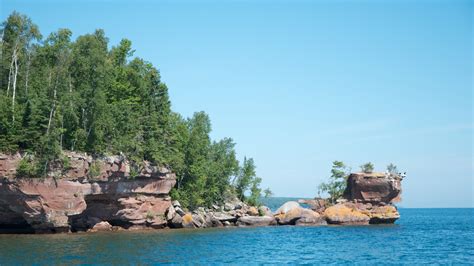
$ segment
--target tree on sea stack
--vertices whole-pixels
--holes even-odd
[[[346,182],[350,171],[345,165],[342,161],[334,161],[331,171],[331,175],[327,183],[321,183],[318,187],[318,194],[325,193],[329,193],[329,201],[334,204],[338,198],[339,199],[343,194],[346,187]]]
[[[367,163],[366,163],[360,166],[362,172],[367,173],[372,173],[374,169],[374,165],[370,162],[369,162]]]
[[[390,163],[387,167],[388,174],[389,173],[393,175],[397,175],[398,173],[398,171],[397,166],[392,163]]]

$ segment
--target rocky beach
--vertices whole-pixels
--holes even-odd
[[[267,206],[250,206],[234,197],[227,199],[222,205],[215,204],[208,208],[200,207],[193,210],[182,208],[181,204],[170,197],[169,192],[176,183],[176,175],[166,168],[153,165],[145,161],[138,167],[132,164],[123,156],[111,156],[93,157],[83,153],[65,152],[67,159],[67,166],[59,163],[50,168],[47,177],[25,178],[17,176],[17,167],[26,154],[0,155],[0,228],[2,232],[15,233],[36,233],[114,231],[144,229],[228,227],[235,226],[272,226],[285,225],[308,226],[333,225],[362,225],[386,223],[394,223],[400,216],[393,203],[400,201],[401,189],[401,178],[381,173],[352,173],[347,180],[347,186],[343,197],[333,204],[324,199],[289,201],[273,212]],[[305,209],[302,205],[310,207]]]

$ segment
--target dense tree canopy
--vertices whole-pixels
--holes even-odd
[[[0,152],[22,151],[31,154],[35,158],[22,163],[25,174],[43,176],[51,163],[62,159],[61,150],[83,151],[94,155],[123,153],[133,162],[139,163],[145,160],[170,167],[178,176],[177,186],[172,193],[175,198],[179,198],[184,205],[192,207],[212,204],[223,200],[227,193],[236,193],[243,200],[245,193],[250,193],[250,198],[254,203],[260,196],[260,179],[255,176],[255,167],[252,159],[245,159],[242,168],[236,158],[233,139],[227,138],[214,142],[210,137],[211,123],[207,114],[198,111],[189,120],[172,111],[167,86],[162,81],[159,71],[149,62],[133,56],[132,41],[125,39],[109,50],[109,41],[103,30],[97,30],[93,33],[80,36],[75,40],[71,40],[72,32],[67,29],[60,29],[43,39],[37,26],[26,16],[13,12],[1,26],[0,69]],[[237,178],[236,185],[231,183]]]

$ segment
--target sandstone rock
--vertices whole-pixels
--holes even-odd
[[[382,173],[352,173],[347,180],[347,187],[344,193],[345,198],[350,201],[358,201],[366,203],[370,202],[373,203],[378,203],[382,202],[387,203],[399,202],[401,199],[401,179],[391,177],[387,177]]]
[[[147,222],[147,226],[152,228],[155,229],[160,229],[166,227],[167,223],[167,222],[164,218],[160,216],[157,216],[152,219],[148,221]]]
[[[257,208],[253,206],[251,207],[247,210],[247,214],[251,216],[259,216],[259,212]]]
[[[369,224],[394,223],[398,218],[399,220],[400,216],[395,206],[387,205],[385,206],[374,206],[370,208],[369,207],[369,212],[368,214],[370,218]]]
[[[294,201],[290,201],[285,203],[276,210],[275,214],[284,214],[288,212],[293,209],[296,209],[301,208],[300,204],[298,202]]]
[[[259,214],[263,214],[263,216],[273,216],[272,211],[266,206],[259,206],[258,210]]]
[[[352,207],[349,207],[343,204],[337,204],[326,209],[324,213],[326,217],[328,223],[333,224],[368,224],[370,219],[368,215]]]
[[[237,224],[237,225],[242,226],[266,226],[271,225],[276,223],[275,218],[271,216],[243,216],[238,219]]]
[[[169,221],[173,219],[173,218],[176,214],[176,212],[173,206],[170,206],[167,210],[165,214],[166,214],[166,220],[168,220]]]
[[[112,230],[112,226],[106,221],[102,221],[94,225],[92,229],[89,231],[93,232],[106,231],[110,231]]]
[[[205,220],[206,226],[204,227],[222,227],[223,225],[223,223],[219,220],[214,217],[213,214],[205,214]]]
[[[309,200],[301,199],[297,201],[299,202],[298,203],[307,205],[313,210],[319,213],[325,212],[324,211],[328,205],[328,204],[327,200],[323,199],[313,199]]]
[[[65,156],[69,157],[69,168],[61,170],[62,176],[51,178],[14,178],[11,174],[17,172],[15,168],[20,157],[0,154],[0,174],[4,177],[0,182],[0,227],[5,228],[23,226],[38,232],[50,232],[86,230],[98,222],[95,220],[112,221],[125,227],[136,226],[156,226],[156,222],[147,223],[148,212],[154,215],[164,215],[171,204],[168,194],[176,181],[171,173],[158,172],[151,177],[127,178],[126,160],[119,156],[112,156],[93,159],[85,154],[66,152]],[[92,164],[106,165],[105,171],[98,168],[100,177],[89,179]],[[64,167],[54,163],[53,167]]]
[[[176,208],[177,207],[181,207],[181,205],[179,201],[175,200],[173,201],[172,202],[172,206]]]
[[[179,207],[175,206],[175,208],[174,208],[176,212],[177,213],[181,216],[184,216],[186,213]]]
[[[226,211],[230,211],[235,209],[235,205],[231,204],[233,203],[226,202],[224,205],[224,210]]]
[[[237,221],[237,217],[223,213],[217,212],[213,214],[214,218],[222,222],[222,223],[227,222],[235,222]]]
[[[175,215],[171,221],[168,221],[168,225],[172,228],[183,228],[183,218],[179,215]]]
[[[22,158],[20,154],[21,153],[9,154],[1,154],[0,152],[0,178],[11,178],[15,176],[16,174],[16,169],[18,165]]]
[[[299,208],[293,208],[284,213],[282,213],[275,215],[276,221],[277,219],[278,224],[283,225],[294,225],[298,219],[299,219],[302,217],[304,210],[302,207],[297,207]]]
[[[204,227],[206,227],[206,221],[204,217],[200,214],[196,213],[197,214],[192,214],[192,219],[195,227],[199,228]]]
[[[302,213],[300,218],[296,220],[295,225],[300,226],[309,226],[322,225],[326,225],[327,223],[325,219],[318,213],[312,210],[308,209],[304,209]]]
[[[185,228],[194,228],[195,226],[193,219],[193,217],[189,212],[182,217],[182,227]]]

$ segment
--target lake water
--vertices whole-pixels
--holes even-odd
[[[401,219],[393,225],[348,226],[297,227],[291,226],[251,228],[235,228],[184,230],[162,230],[131,232],[79,234],[33,235],[0,235],[0,265],[37,264],[47,265],[56,264],[159,264],[163,263],[180,264],[221,264],[226,263],[239,264],[284,263],[301,264],[352,263],[369,264],[405,264],[435,263],[474,264],[474,209],[400,209]]]

